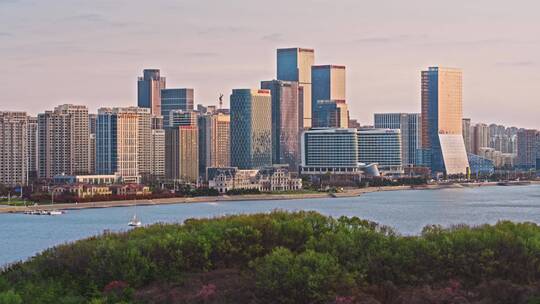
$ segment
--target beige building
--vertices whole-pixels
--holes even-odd
[[[67,104],[56,107],[53,111],[47,111],[38,115],[38,174],[40,178],[51,178],[56,175],[63,174],[86,174],[90,172],[90,161],[88,152],[90,148],[89,131],[89,123],[88,110],[85,106]]]
[[[37,178],[38,174],[38,124],[37,117],[28,117],[27,132],[27,143],[28,165],[28,174],[29,180],[33,180]]]
[[[161,129],[153,129],[152,132],[151,157],[151,175],[157,178],[161,178],[165,177],[165,130]]]
[[[199,134],[199,160],[200,176],[206,176],[206,168],[211,167],[228,167],[230,164],[230,115],[228,114],[217,112],[200,115],[198,120]]]
[[[11,186],[27,185],[28,179],[28,151],[27,146],[28,142],[27,137],[27,116],[25,112],[0,112],[0,184]]]
[[[482,149],[483,148],[489,148],[490,146],[490,130],[488,125],[486,124],[480,123],[475,125],[474,124],[473,133],[473,144],[472,142],[473,148],[473,153],[479,156]]]
[[[171,121],[172,127],[165,129],[165,174],[167,179],[176,180],[193,183],[198,182],[199,176],[199,138],[197,120],[197,112],[191,111],[171,111]]]

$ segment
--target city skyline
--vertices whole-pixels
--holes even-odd
[[[208,2],[175,4],[171,1],[158,1],[154,8],[136,1],[130,2],[130,13],[125,13],[123,2],[96,1],[90,4],[53,1],[45,3],[12,0],[0,2],[0,17],[7,22],[0,32],[0,52],[5,72],[0,77],[0,88],[4,93],[0,101],[3,109],[26,111],[34,115],[61,103],[85,104],[93,114],[99,107],[130,106],[137,102],[137,89],[133,82],[144,68],[160,68],[170,87],[194,88],[198,104],[216,104],[219,93],[227,94],[236,87],[256,87],[259,81],[275,76],[275,49],[286,47],[303,47],[316,49],[317,64],[342,64],[347,66],[347,96],[351,118],[357,118],[362,124],[371,123],[374,112],[416,112],[420,105],[420,89],[417,80],[422,68],[435,65],[457,67],[464,71],[464,117],[470,117],[476,122],[493,122],[527,128],[540,128],[535,111],[529,110],[538,104],[540,94],[535,88],[540,76],[536,69],[540,42],[535,34],[540,29],[534,13],[540,4],[528,0],[512,11],[516,17],[508,17],[509,4],[493,3],[482,0],[471,3],[465,1],[449,4],[433,3],[418,0],[405,3],[378,3],[362,4],[345,0],[339,8],[328,1],[301,1],[289,4],[275,23],[265,25],[253,21],[270,15],[246,0],[217,4],[213,13],[204,9]],[[329,16],[331,27],[313,21],[326,16],[327,12],[337,12],[336,17]],[[138,15],[154,9],[162,11],[140,22]],[[242,8],[242,19],[221,17]],[[248,46],[232,47],[242,39],[251,39],[254,43]],[[309,4],[311,9],[305,14],[298,14],[303,8]],[[429,13],[435,10],[445,12],[434,17]],[[508,115],[508,104],[515,115]]]

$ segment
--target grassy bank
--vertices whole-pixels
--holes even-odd
[[[540,295],[540,227],[534,224],[505,222],[473,228],[462,226],[446,230],[436,226],[426,227],[419,237],[402,237],[389,228],[356,218],[329,218],[313,212],[286,213],[274,212],[270,214],[246,215],[187,221],[184,225],[158,224],[124,233],[103,235],[50,249],[26,262],[12,265],[0,273],[0,303],[278,303],[538,303],[535,298]]]

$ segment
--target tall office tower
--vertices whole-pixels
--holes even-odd
[[[265,89],[270,90],[272,101],[272,164],[288,164],[289,171],[296,172],[300,162],[300,131],[297,122],[300,118],[299,113],[299,91],[297,82],[293,82],[276,80],[266,81],[261,82],[261,89]]]
[[[536,170],[537,147],[537,143],[538,131],[530,129],[522,129],[518,131],[517,138],[518,145],[517,150],[517,165],[519,169],[524,170]]]
[[[88,115],[89,119],[89,132],[90,134],[94,134],[96,133],[97,123],[97,114],[90,114]]]
[[[474,125],[473,132],[473,148],[474,154],[479,155],[481,148],[486,148],[490,147],[490,131],[489,127],[485,124],[481,123]]]
[[[466,174],[469,167],[468,159],[462,133],[462,71],[458,69],[431,67],[427,70],[422,72],[421,90],[422,98],[422,146],[425,153],[422,158],[428,162],[433,174],[440,173],[445,173],[449,175],[462,174]]]
[[[473,131],[471,127],[471,119],[469,118],[463,118],[462,121],[462,135],[463,137],[466,150],[467,153],[473,153],[473,141],[472,137],[474,132]]]
[[[358,157],[358,137],[356,129],[345,129],[325,128],[323,129],[313,129],[304,132],[301,140],[302,154],[302,161],[301,170],[302,174],[312,175],[337,174],[359,174]]]
[[[97,120],[97,114],[89,114],[89,151],[88,150],[89,156],[90,167],[89,171],[91,174],[95,174],[96,170],[96,142]]]
[[[173,110],[170,115],[171,119],[171,127],[165,128],[165,174],[168,179],[194,183],[198,181],[199,177],[199,151],[197,116],[197,112],[191,111]]]
[[[319,100],[317,103],[316,109],[314,112],[318,114],[314,118],[314,127],[341,128],[349,128],[349,113],[347,105],[345,100]]]
[[[360,129],[358,132],[358,159],[360,163],[371,164],[377,164],[380,171],[389,174],[399,174],[403,173],[402,158],[402,154],[401,133],[400,129]]]
[[[166,78],[160,76],[160,69],[144,69],[143,72],[143,77],[138,77],[138,107],[145,108],[149,108],[152,114],[157,115],[161,115],[161,90],[166,88]]]
[[[151,149],[151,158],[150,165],[151,163],[150,173],[152,177],[159,179],[165,177],[165,129],[152,129],[151,132],[152,136]]]
[[[145,108],[131,107],[123,108],[102,108],[98,110],[96,141],[96,170],[97,174],[117,174],[121,176],[124,182],[133,183],[137,183],[141,181],[141,177],[145,177],[151,174],[151,154],[152,148],[151,143],[152,139],[151,132],[151,119],[150,110]]]
[[[392,129],[401,131],[401,141],[403,166],[420,165],[420,158],[419,154],[421,147],[421,115],[418,113],[376,113],[374,116],[374,127],[378,129]]]
[[[312,114],[313,120],[317,120],[317,102],[323,100],[346,100],[345,78],[346,74],[345,66],[335,65],[314,65],[312,68]]]
[[[89,123],[88,110],[85,106],[65,104],[57,107],[52,111],[47,111],[38,115],[38,144],[39,178],[50,178],[60,174],[88,174],[90,171],[90,166],[89,151],[90,147],[89,134]]]
[[[25,112],[0,112],[0,184],[7,186],[20,186],[28,184],[28,151],[27,146],[28,142],[27,138],[28,134],[27,127],[27,116]]]
[[[161,114],[163,117],[163,123],[165,127],[170,126],[169,118],[170,116],[170,112],[174,110],[191,111],[194,109],[194,90],[187,88],[176,88],[172,89],[161,89]]]
[[[209,113],[199,116],[198,120],[199,136],[199,174],[206,178],[206,169],[209,167],[214,167],[221,168],[230,166],[230,115],[224,113],[217,112],[213,113]]]
[[[162,129],[164,128],[164,124],[163,123],[164,117],[160,115],[152,115],[152,129]]]
[[[27,151],[28,157],[28,177],[29,181],[33,181],[37,179],[38,173],[38,122],[37,117],[28,117],[27,122],[28,120],[27,127],[27,147],[28,153]]]
[[[230,147],[231,165],[243,169],[255,169],[272,165],[272,149],[271,94],[269,90],[234,89],[230,97],[231,113],[231,123],[230,127],[231,135]]]
[[[311,68],[314,63],[314,50],[305,48],[286,48],[277,50],[277,79],[285,81],[294,81],[299,83],[299,117],[301,117],[299,124],[299,129],[309,129],[312,125],[312,104],[311,91],[312,81]]]

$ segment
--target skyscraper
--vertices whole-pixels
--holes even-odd
[[[211,112],[199,116],[198,120],[199,134],[199,175],[206,177],[206,169],[209,167],[213,167],[222,168],[230,166],[230,115],[222,112]]]
[[[418,154],[421,148],[421,115],[418,113],[376,113],[374,116],[374,127],[381,129],[397,129],[401,131],[402,158],[404,166],[419,165],[420,163],[420,157]]]
[[[149,108],[152,114],[161,115],[161,90],[166,88],[166,78],[160,76],[160,69],[145,69],[143,72],[143,77],[138,77],[138,106],[142,108]]]
[[[517,138],[518,143],[517,154],[517,165],[519,169],[528,171],[529,170],[536,170],[537,146],[539,133],[537,130],[527,129],[523,129],[518,131]]]
[[[8,186],[21,186],[28,184],[28,175],[27,122],[27,116],[25,112],[0,112],[0,184]]]
[[[298,82],[299,86],[299,117],[301,117],[299,124],[299,129],[309,129],[312,125],[312,108],[311,87],[312,83],[311,72],[311,68],[314,63],[314,50],[305,48],[286,48],[277,50],[277,80],[292,81]]]
[[[477,155],[479,155],[481,149],[490,147],[490,129],[487,125],[482,123],[479,123],[474,125],[473,130],[473,153]]]
[[[469,167],[468,160],[462,133],[462,71],[458,69],[431,67],[427,70],[422,72],[421,90],[422,104],[422,146],[427,155],[425,155],[428,159],[433,174],[440,173],[445,173],[449,175],[462,174],[466,174]]]
[[[266,89],[270,90],[272,99],[272,163],[277,164],[288,164],[290,171],[296,172],[300,161],[300,130],[297,123],[299,116],[299,90],[297,82],[293,82],[276,80],[266,81],[261,82],[261,89]]]
[[[171,113],[171,127],[165,128],[165,174],[168,179],[194,183],[198,181],[199,175],[199,150],[197,116],[197,112],[189,111],[173,110]]]
[[[346,100],[345,78],[346,74],[345,66],[337,65],[316,65],[312,67],[312,116],[315,121],[317,118],[317,102],[324,100]]]
[[[272,165],[272,149],[271,94],[269,90],[234,89],[230,97],[231,113],[231,165],[243,169],[254,169]]]
[[[87,106],[66,104],[57,107],[52,111],[47,111],[38,115],[38,146],[39,178],[50,178],[60,174],[88,174],[90,171],[90,164],[89,151],[90,147],[89,132],[89,122],[88,111]]]
[[[165,177],[165,129],[152,129],[151,132],[152,136],[151,149],[151,156],[150,160],[151,168],[151,173],[152,177],[159,179]]]
[[[161,89],[161,114],[163,117],[163,126],[168,127],[170,123],[169,122],[170,112],[174,110],[191,111],[194,109],[194,90],[187,88],[173,88],[169,89]]]
[[[345,100],[318,100],[315,112],[317,114],[314,119],[314,127],[341,128],[349,128],[349,113],[347,105]]]
[[[152,166],[151,162],[152,148],[151,117],[149,108],[127,107],[125,108],[102,108],[98,110],[96,137],[96,170],[98,174],[119,174],[122,178],[124,182],[140,182],[141,178],[152,174]]]
[[[28,117],[27,130],[28,167],[28,177],[30,181],[37,179],[38,173],[38,122],[37,117]]]

